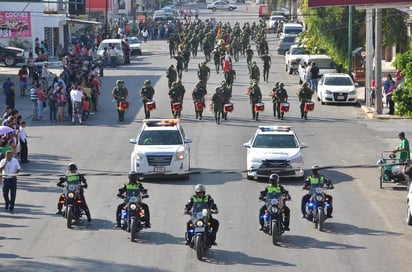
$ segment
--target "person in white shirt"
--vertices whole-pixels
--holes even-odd
[[[27,159],[28,155],[27,136],[25,129],[26,127],[26,121],[23,121],[20,123],[19,132],[18,136],[19,134],[20,148],[21,146],[20,153],[20,159],[21,163],[26,163],[31,162]]]
[[[81,89],[80,91],[81,86],[79,85],[78,85],[70,91],[70,96],[72,103],[72,110],[73,108],[72,117],[72,123],[74,124],[77,116],[77,118],[79,122],[79,124],[82,124],[82,101],[83,93]]]
[[[17,159],[12,157],[12,151],[6,151],[6,157],[0,161],[0,171],[2,171],[3,183],[3,195],[5,202],[5,210],[13,213],[14,211],[17,187],[17,179],[16,175],[21,169],[20,165]]]
[[[117,64],[117,50],[113,44],[109,50],[109,54],[111,62],[111,65],[112,69],[115,69]]]

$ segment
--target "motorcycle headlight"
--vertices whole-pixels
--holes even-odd
[[[175,155],[176,160],[182,160],[186,157],[185,156],[184,148],[182,147],[178,149]]]
[[[203,221],[200,221],[200,220],[196,222],[196,226],[198,227],[202,227],[204,225]]]
[[[131,204],[130,207],[131,210],[136,210],[137,209],[137,205],[135,204]]]
[[[74,198],[75,194],[73,192],[69,192],[68,195],[69,198]]]
[[[278,212],[278,208],[274,206],[273,205],[271,211],[272,209],[272,213],[277,213]]]
[[[144,154],[139,152],[138,152],[134,154],[134,157],[136,161],[142,161],[144,158]]]
[[[321,202],[319,201],[323,201],[323,196],[319,194],[317,195],[316,196],[316,201]]]

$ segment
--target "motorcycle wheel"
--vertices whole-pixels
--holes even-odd
[[[73,212],[73,208],[74,207],[70,206],[68,207],[67,208],[66,212],[67,224],[67,228],[72,228]]]
[[[134,242],[137,238],[137,222],[136,218],[132,218],[131,220],[130,227],[131,238],[131,242]]]
[[[321,231],[323,230],[324,224],[324,210],[323,208],[319,208],[318,211],[318,230]]]
[[[203,252],[204,252],[203,248],[203,244],[202,237],[199,235],[198,235],[194,237],[195,239],[194,246],[196,251],[196,255],[198,260],[202,260],[203,256]]]
[[[278,240],[279,242],[280,234],[280,230],[278,224],[278,222],[272,222],[272,241],[273,245],[277,245]]]

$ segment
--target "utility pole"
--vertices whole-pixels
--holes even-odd
[[[108,37],[108,0],[105,0],[105,35],[104,39],[107,39]]]
[[[382,20],[382,9],[378,8],[376,9],[375,22],[375,84],[376,88],[375,94],[376,92],[376,113],[378,114],[382,114],[382,94],[381,90],[382,72]]]
[[[348,18],[348,74],[351,74],[352,72],[352,39],[353,34],[352,30],[353,26],[353,7],[351,4],[348,8],[349,17]]]
[[[373,44],[373,10],[371,7],[367,7],[366,10],[366,60],[365,83],[365,101],[367,106],[371,106],[370,99],[371,86],[371,82],[373,74],[373,51],[374,53]],[[374,92],[377,93],[377,91]]]

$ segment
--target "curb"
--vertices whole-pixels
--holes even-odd
[[[362,110],[369,119],[386,120],[395,120],[412,119],[412,117],[406,116],[395,115],[383,114],[376,114],[373,108],[368,107],[364,105],[360,105]]]

